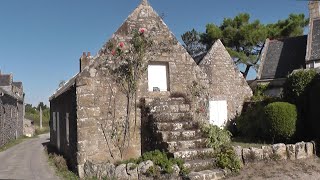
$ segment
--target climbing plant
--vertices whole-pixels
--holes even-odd
[[[112,57],[109,59],[107,59],[108,62],[106,67],[111,77],[117,84],[121,92],[126,95],[126,116],[124,122],[116,122],[114,112],[110,111],[113,120],[110,135],[111,135],[111,139],[115,139],[116,141],[115,145],[119,148],[121,157],[122,158],[124,150],[130,143],[130,121],[131,123],[130,115],[132,111],[132,106],[134,107],[135,113],[135,118],[136,118],[137,104],[136,106],[137,92],[139,81],[147,69],[147,62],[145,58],[146,51],[152,46],[152,42],[146,35],[147,31],[145,28],[141,28],[138,30],[132,30],[131,37],[130,41],[126,42],[123,41],[114,43],[108,43],[108,49]],[[102,127],[106,141],[109,143],[104,128]],[[111,86],[110,88],[113,95],[114,93]],[[115,104],[115,100],[113,103]]]

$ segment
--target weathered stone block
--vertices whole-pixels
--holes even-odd
[[[94,94],[82,94],[84,95],[79,95],[78,98],[78,105],[84,107],[90,107],[94,106],[94,102],[95,96]]]
[[[148,160],[149,161],[141,162],[138,166],[138,173],[141,174],[145,174],[148,170],[150,168],[154,166],[154,163],[152,161]]]
[[[242,154],[243,160],[245,164],[254,162],[255,158],[254,154],[252,152],[249,148],[243,148],[242,150]]]
[[[295,146],[296,155],[296,159],[305,159],[307,157],[306,146],[304,142],[299,142],[301,143],[296,143]]]
[[[269,160],[270,158],[271,156],[272,158],[273,151],[271,146],[262,146],[263,155],[263,159],[265,160]]]
[[[308,142],[307,144],[306,142],[306,147],[307,157],[311,157],[314,156],[315,148],[314,147],[314,143],[310,142]]]
[[[261,161],[263,158],[263,150],[259,148],[255,148],[254,147],[250,148],[251,150],[251,152],[255,158],[254,157],[254,161]]]
[[[293,160],[297,159],[296,158],[295,147],[296,146],[292,144],[288,144],[287,146],[286,144],[287,151],[288,159]]]
[[[128,180],[129,178],[129,177],[127,173],[126,166],[128,165],[124,164],[120,164],[122,165],[117,166],[115,170],[115,177],[119,180]]]
[[[235,153],[242,162],[242,147],[240,146],[233,146],[234,151]]]
[[[127,172],[128,176],[129,174],[129,179],[132,180],[138,180],[138,172],[137,168],[138,169],[136,164],[130,163],[128,163],[126,168]]]
[[[286,145],[282,143],[278,143],[280,144],[276,144],[272,145],[272,149],[275,156],[277,156],[277,159],[282,160],[288,159],[287,158],[287,156]]]

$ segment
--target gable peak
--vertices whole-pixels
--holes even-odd
[[[148,0],[141,0],[141,5],[145,5],[145,6],[149,5]]]

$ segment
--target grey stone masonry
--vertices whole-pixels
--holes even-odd
[[[252,95],[252,91],[242,74],[238,69],[224,46],[220,40],[217,40],[213,45],[207,54],[199,64],[200,68],[208,75],[209,83],[210,88],[208,89],[209,95],[209,100],[217,101],[218,100],[227,100],[228,116],[228,120],[231,120],[242,112],[243,102],[249,99]]]
[[[147,1],[143,0],[139,6],[132,12],[121,26],[103,46],[95,56],[85,53],[80,57],[80,72],[67,82],[50,97],[51,115],[51,143],[58,148],[77,170],[81,178],[85,176],[84,167],[85,163],[89,161],[99,163],[108,162],[112,163],[138,157],[144,152],[157,146],[148,145],[148,138],[154,136],[163,138],[154,142],[172,152],[174,156],[191,160],[201,154],[208,154],[212,150],[202,147],[205,143],[199,132],[197,122],[191,119],[194,118],[200,121],[208,121],[208,95],[210,90],[213,99],[232,97],[227,101],[230,112],[230,117],[234,117],[237,113],[240,113],[243,101],[251,91],[247,94],[247,86],[238,84],[241,80],[236,70],[234,64],[230,63],[230,59],[223,63],[219,65],[219,72],[222,77],[211,76],[212,72],[205,72],[199,67]],[[110,71],[118,62],[114,60],[111,46],[116,46],[121,43],[127,46],[132,38],[132,31],[141,29],[145,30],[144,35],[153,42],[151,47],[145,54],[145,65],[161,65],[167,68],[167,91],[150,91],[148,80],[148,71],[143,73],[137,88],[137,93],[132,103],[128,104],[127,95],[123,92]],[[143,99],[167,99],[167,105],[161,105],[152,110],[157,123],[152,124],[159,128],[154,134],[147,132],[144,114],[146,110],[140,107]],[[168,98],[174,93],[183,94],[190,96],[191,88],[196,84],[203,92],[196,92],[202,96],[190,97],[190,104],[182,102],[182,100]],[[216,49],[217,56],[208,56],[207,58],[216,58],[221,55],[224,61],[228,56],[222,44]],[[223,90],[214,86],[225,87],[230,84],[230,90]],[[209,84],[216,78],[220,78],[221,83]],[[194,110],[199,107],[203,108],[200,113]],[[172,119],[174,123],[168,122],[165,118]],[[237,88],[237,92],[230,91]],[[227,76],[227,80],[222,79]],[[120,168],[119,172],[124,170]]]
[[[23,127],[24,105],[24,99],[22,83],[21,82],[17,83],[13,82],[13,75],[0,74],[0,147],[13,140],[23,135]]]
[[[293,160],[311,158],[315,156],[316,151],[314,142],[299,142],[295,144],[285,144],[281,143],[267,146],[263,146],[260,148],[250,147],[252,148],[241,148],[240,146],[234,147],[234,149],[236,153],[242,160],[244,164],[261,161],[278,160]]]

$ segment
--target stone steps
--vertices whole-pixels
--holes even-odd
[[[168,151],[171,152],[177,151],[185,149],[193,149],[205,147],[206,143],[206,139],[197,139],[195,140],[190,140],[180,141],[176,141],[166,142]]]
[[[156,122],[193,122],[193,113],[189,112],[180,112],[172,113],[165,112],[161,113],[157,113],[151,114],[150,113],[149,118],[155,121]]]
[[[199,129],[199,126],[197,122],[189,121],[185,122],[156,122],[155,125],[155,129],[161,131],[171,131],[186,130],[190,130]]]
[[[175,105],[188,104],[190,103],[187,103],[185,99],[182,97],[178,97],[180,98],[164,98],[150,99],[146,99],[146,103],[153,106],[158,106]]]
[[[188,130],[170,131],[157,131],[162,138],[162,140],[166,142],[170,141],[185,140],[193,140],[198,139],[202,137],[202,134],[200,130],[199,129],[197,130]]]
[[[199,148],[197,149],[187,149],[174,152],[173,153],[174,158],[180,158],[184,160],[190,160],[203,159],[212,157],[212,155],[214,152],[212,148]]]
[[[216,165],[216,163],[215,159],[211,158],[207,158],[209,159],[205,159],[189,160],[185,161],[184,166],[185,167],[191,171],[193,172],[197,172],[209,169],[213,169]]]
[[[218,169],[214,169],[210,170],[206,170],[198,172],[191,172],[188,177],[189,177],[190,180],[217,180],[221,179],[225,177],[225,171]]]
[[[171,112],[175,113],[182,112],[189,112],[190,110],[190,105],[188,104],[182,104],[178,105],[169,105],[155,106],[150,109],[151,114],[152,113],[156,113]]]

